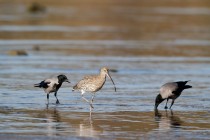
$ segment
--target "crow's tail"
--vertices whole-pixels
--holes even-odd
[[[193,87],[189,85],[185,85],[184,88],[185,89],[191,88]]]
[[[38,84],[34,84],[34,87],[41,87],[41,84],[39,82]]]

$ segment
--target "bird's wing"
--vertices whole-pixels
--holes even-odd
[[[96,75],[87,75],[89,76],[85,76],[82,80],[88,80],[95,79]]]
[[[46,78],[45,83],[49,83],[47,85],[50,87],[54,87],[59,84],[58,81],[58,79],[57,78],[53,78],[51,79],[47,79]]]
[[[163,85],[160,89],[160,93],[162,97],[163,98],[167,98],[173,95],[173,93],[177,91],[178,87],[178,84],[174,82],[170,83],[167,83]]]
[[[45,88],[45,92],[48,93],[55,92],[56,91],[56,87],[58,84],[58,79],[54,78],[50,79],[47,79],[43,82],[47,83],[47,88]]]
[[[92,84],[94,80],[96,77],[95,75],[91,76],[86,76],[76,84],[73,88],[76,89],[80,89],[82,87]]]
[[[50,86],[47,84],[50,84],[50,81],[44,81],[46,80],[42,81],[38,84],[35,84],[39,86],[37,87],[44,88],[48,88]]]
[[[50,78],[52,79],[47,79],[44,81],[50,82],[56,84],[60,84],[58,82],[58,78]]]

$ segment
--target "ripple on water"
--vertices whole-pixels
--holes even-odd
[[[82,136],[108,138],[139,138],[145,136],[151,137],[155,135],[165,136],[166,132],[173,133],[172,135],[187,135],[184,137],[191,137],[188,132],[191,131],[200,138],[206,137],[202,133],[208,133],[210,120],[208,118],[209,114],[208,110],[210,105],[208,95],[209,76],[208,57],[195,57],[191,58],[187,57],[127,57],[79,56],[53,56],[49,55],[43,56],[30,55],[32,56],[22,57],[0,56],[1,63],[0,80],[3,81],[0,85],[1,88],[0,93],[1,97],[0,110],[0,133],[30,134],[37,135],[46,135],[53,136],[57,135],[68,136]],[[71,91],[73,85],[85,75],[98,73],[99,66],[107,65],[117,70],[116,72],[110,72],[117,87],[117,92],[114,92],[113,86],[109,79],[101,90],[96,95],[94,103],[94,111],[92,120],[89,117],[89,105],[81,99],[80,93]],[[192,80],[188,83],[194,87],[185,91],[176,101],[173,107],[173,114],[167,113],[163,110],[165,103],[163,103],[159,106],[160,112],[159,116],[155,117],[153,110],[154,106],[154,101],[160,86],[167,82],[179,80]],[[58,93],[58,98],[62,104],[56,106],[54,94],[50,94],[50,104],[46,107],[46,95],[42,89],[34,88],[33,84],[39,82],[45,78],[53,76],[60,73],[63,73],[70,77],[71,85],[64,83]],[[90,94],[85,94],[85,98],[91,98]],[[96,59],[98,65],[94,64]]]

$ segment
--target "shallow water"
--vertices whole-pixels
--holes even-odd
[[[27,56],[14,56],[0,55],[1,66],[0,79],[1,96],[0,111],[1,115],[0,120],[0,133],[7,134],[41,135],[54,136],[81,136],[99,138],[141,138],[139,137],[152,138],[157,135],[164,136],[171,132],[171,136],[189,138],[206,138],[210,135],[209,115],[210,103],[209,92],[210,58],[204,57],[146,57],[92,56],[72,56],[49,53],[41,54],[31,51]],[[73,85],[85,75],[96,74],[99,72],[98,67],[107,66],[118,71],[116,72],[111,72],[112,77],[117,87],[117,92],[114,92],[114,88],[109,79],[108,79],[102,90],[97,93],[94,104],[94,111],[91,119],[89,116],[89,107],[81,98],[80,93],[71,91]],[[173,113],[164,111],[164,103],[159,106],[160,110],[159,114],[155,117],[154,106],[154,100],[158,92],[159,87],[166,82],[175,81],[180,80],[192,80],[188,83],[194,87],[184,91],[180,98],[177,99],[173,108]],[[46,95],[41,89],[33,87],[33,84],[39,82],[44,79],[61,73],[66,74],[72,83],[70,84],[65,83],[59,91],[58,96],[61,104],[56,106],[53,94],[50,95],[50,104],[46,107]],[[84,95],[89,98],[91,97],[88,93]]]

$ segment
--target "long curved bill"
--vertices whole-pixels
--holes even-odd
[[[110,73],[105,74],[109,77],[112,82],[114,86],[115,91],[116,93],[116,87],[114,82],[109,74]]]

